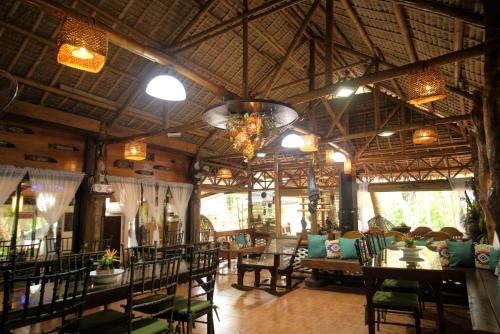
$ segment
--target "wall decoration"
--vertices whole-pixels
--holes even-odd
[[[0,131],[9,132],[9,133],[28,134],[34,134],[34,131],[30,129],[25,127],[21,127],[13,125],[4,124],[0,124]]]
[[[113,164],[115,167],[123,169],[134,169],[134,163],[131,161],[123,159],[117,159],[119,160],[115,160]]]
[[[51,150],[52,149],[63,151],[78,151],[78,148],[73,146],[60,144],[54,143],[49,143],[48,146]]]
[[[154,172],[150,170],[136,170],[135,173],[140,175],[149,176],[153,176],[154,174]]]
[[[170,171],[174,168],[171,167],[159,165],[155,165],[154,164],[153,169],[161,171]]]
[[[153,161],[155,160],[155,156],[154,153],[152,153],[148,152],[146,157],[146,161]]]
[[[16,148],[16,146],[12,143],[6,141],[0,140],[0,148]]]
[[[57,160],[51,157],[47,156],[38,155],[30,154],[25,154],[25,160],[30,161],[38,162],[51,163],[57,163]]]

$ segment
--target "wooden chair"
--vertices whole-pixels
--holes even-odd
[[[423,237],[426,233],[431,232],[432,232],[432,229],[428,227],[424,226],[420,226],[416,228],[415,229],[415,230],[411,232],[411,233],[417,237]]]
[[[78,327],[86,297],[89,275],[89,267],[84,267],[77,270],[46,275],[23,277],[14,277],[10,270],[5,272],[5,278],[3,303],[0,333],[10,333],[10,330],[55,318],[61,318],[61,324],[43,333],[49,333],[58,332],[62,333],[71,332]],[[18,286],[23,286],[23,293],[19,294],[13,289]]]
[[[379,331],[380,327],[380,323],[408,326],[404,324],[385,321],[385,313],[389,312],[394,313],[402,313],[412,315],[415,322],[416,333],[420,334],[420,307],[418,294],[409,292],[379,290],[375,292],[372,298],[372,303],[376,317],[372,317],[375,321]],[[355,242],[356,251],[361,265],[364,266],[372,260],[372,255],[366,238],[360,238]]]
[[[388,231],[384,233],[385,237],[387,237],[394,236],[396,239],[396,241],[401,241],[405,239],[405,235],[403,233],[395,231]]]
[[[46,254],[46,258],[49,258],[58,254],[64,254],[71,253],[72,251],[72,237],[62,238],[50,238],[46,236],[44,239],[46,248],[45,249]]]
[[[434,241],[439,241],[450,240],[452,239],[448,233],[441,231],[432,231],[427,233],[421,238],[425,240],[432,238],[433,238]]]
[[[104,252],[82,252],[84,253],[61,254],[59,257],[59,271],[63,272],[65,271],[76,270],[86,266],[90,266],[90,270],[95,270],[96,266],[95,264],[97,260],[103,256]]]
[[[347,231],[349,232],[345,232],[343,236],[342,236],[343,238],[352,239],[362,238],[364,236],[363,233],[362,233],[358,231]]]
[[[464,235],[464,234],[457,229],[453,227],[444,227],[439,231],[446,233],[450,236],[452,240],[462,240]]]
[[[110,248],[111,242],[112,242],[112,238],[105,238],[107,239],[97,240],[89,240],[83,243],[81,247],[81,251],[86,252],[92,252],[103,251]]]
[[[153,245],[147,245],[131,247],[126,247],[122,244],[121,246],[122,250],[122,254],[121,261],[126,269],[128,268],[131,262],[132,257],[135,257],[136,262],[153,260],[157,258],[157,247],[156,243]]]
[[[0,262],[4,262],[11,261],[11,258],[15,253],[17,262],[37,262],[39,254],[40,246],[41,241],[34,241],[29,244],[19,244],[12,248],[10,241],[2,241],[0,245]]]
[[[184,244],[184,232],[182,231],[165,231],[164,234],[164,238],[163,242],[165,246],[176,246]]]
[[[255,253],[240,252],[238,255],[238,264],[237,262],[238,276],[237,283],[231,286],[241,290],[247,290],[255,288],[259,288],[274,295],[280,296],[291,291],[296,284],[292,283],[293,266],[296,255],[302,239],[305,233],[302,233],[298,239],[288,238],[272,238],[263,252]],[[244,273],[252,271],[255,273],[255,279],[253,287],[244,285]],[[271,273],[270,283],[261,282],[260,276],[261,270],[267,270]],[[258,259],[244,259],[243,256],[251,254],[258,255]],[[281,276],[285,276],[285,285],[278,285],[277,282]],[[284,288],[285,290],[279,292],[276,288]],[[262,288],[263,285],[267,288]]]

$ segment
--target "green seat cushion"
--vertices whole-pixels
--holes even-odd
[[[211,310],[212,308],[212,303],[209,301],[196,300],[192,300],[191,303],[191,313],[196,313],[200,312],[204,310]],[[176,313],[178,313],[182,315],[187,315],[188,311],[188,299],[184,297],[176,297],[175,305],[175,309]]]
[[[327,241],[327,236],[325,235],[308,235],[308,257],[313,258],[325,258],[327,255],[325,244],[326,239]]]
[[[383,290],[384,289],[391,289],[412,290],[418,290],[419,286],[418,282],[417,281],[409,280],[386,279],[385,279],[382,285]]]
[[[389,236],[385,237],[385,241],[387,246],[390,246],[396,242],[396,238],[393,234],[392,236]]]
[[[355,259],[357,258],[357,254],[356,250],[355,245],[357,239],[353,239],[341,238],[339,239],[340,247],[340,254],[341,252],[340,258],[343,259]]]
[[[239,247],[246,247],[246,241],[245,234],[237,234],[234,238]]]
[[[147,319],[143,320],[140,320],[132,324],[132,328],[131,333],[136,334],[155,334],[166,333],[168,330],[168,322],[164,321],[152,319]],[[118,325],[114,326],[107,326],[99,328],[94,334],[100,333],[111,334],[121,334],[128,333],[128,322],[125,321]]]
[[[95,334],[97,329],[109,325],[118,324],[125,321],[126,322],[129,316],[125,313],[110,309],[107,309],[90,314],[82,317],[79,322],[80,332],[82,334],[90,333]]]
[[[374,306],[391,308],[389,307],[406,308],[419,308],[419,303],[418,296],[414,293],[401,292],[389,291],[378,291],[373,295],[373,299],[372,299]]]
[[[450,257],[449,264],[450,267],[474,267],[474,256],[473,245],[472,240],[461,242],[446,240],[446,243]]]
[[[429,243],[434,241],[434,238],[427,238],[429,239],[421,240],[415,240],[416,247],[417,246],[425,246]]]
[[[490,271],[494,273],[498,262],[500,259],[500,249],[496,248],[492,248],[490,251],[489,258],[489,267]]]

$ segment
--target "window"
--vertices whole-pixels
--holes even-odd
[[[223,231],[247,228],[248,224],[248,193],[232,193],[230,194],[217,194],[201,199],[201,214],[208,218],[216,231]],[[255,214],[255,205],[254,203],[254,216]]]

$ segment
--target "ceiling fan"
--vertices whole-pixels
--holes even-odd
[[[4,116],[8,107],[16,97],[18,90],[18,84],[16,79],[12,75],[5,71],[0,70],[0,120]]]

